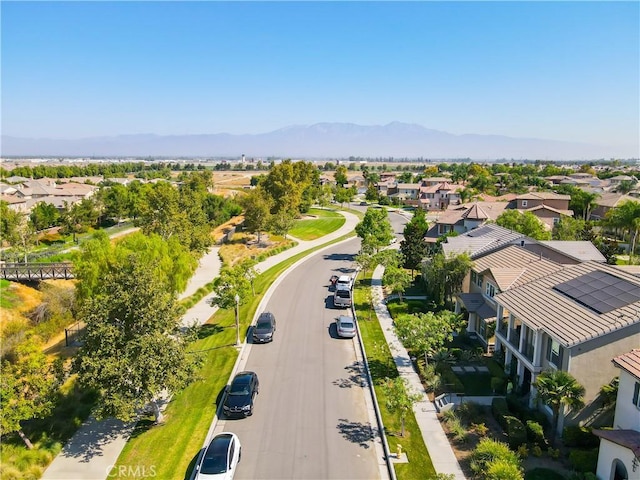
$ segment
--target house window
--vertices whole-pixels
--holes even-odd
[[[486,295],[492,298],[494,297],[495,293],[495,286],[492,284],[488,282],[487,283],[485,289],[485,291]]]
[[[527,207],[528,205],[528,201],[526,200],[522,200],[522,207]]]
[[[553,224],[555,225],[559,223],[560,223],[560,219],[559,217],[555,217],[554,219],[553,217]]]
[[[640,408],[640,382],[635,382],[634,389],[633,400],[633,404],[638,408]]]
[[[477,280],[477,273],[473,271],[471,273],[471,282],[474,286],[476,284]]]
[[[559,368],[562,366],[562,358],[563,350],[559,343],[552,339],[549,339],[547,343],[547,352],[546,359],[553,365]]]
[[[483,281],[483,275],[478,275],[476,285],[480,287],[482,287]]]

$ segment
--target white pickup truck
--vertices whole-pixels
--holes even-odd
[[[343,276],[339,276],[336,282],[336,289],[339,288],[346,288],[350,290],[352,289],[353,285],[353,281],[352,277],[345,275],[341,275]]]

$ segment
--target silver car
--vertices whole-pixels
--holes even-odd
[[[336,323],[337,333],[339,337],[347,338],[351,338],[355,337],[356,333],[355,319],[349,316],[341,315],[336,319]]]

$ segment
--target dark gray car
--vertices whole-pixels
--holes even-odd
[[[276,330],[276,320],[274,315],[270,312],[261,313],[253,330],[253,341],[257,343],[264,343],[273,341],[273,336]]]

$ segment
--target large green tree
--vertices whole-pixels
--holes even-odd
[[[460,292],[462,288],[462,282],[473,266],[473,262],[467,254],[463,254],[447,257],[441,252],[432,256],[423,266],[422,273],[430,300],[436,305],[441,306],[452,306],[454,295]]]
[[[583,398],[585,393],[585,389],[570,373],[560,370],[548,370],[543,372],[538,376],[533,384],[537,392],[537,399],[550,407],[553,413],[552,426],[552,443],[555,441],[560,413],[565,407],[569,409],[580,409],[584,405]]]
[[[401,423],[401,429],[400,436],[404,438],[406,416],[411,412],[413,405],[421,399],[421,395],[411,392],[408,382],[402,377],[395,377],[394,379],[386,378],[381,387],[385,397],[385,405],[388,411],[393,414],[397,413],[400,417]]]
[[[271,199],[261,186],[258,186],[247,195],[241,199],[241,203],[244,208],[244,227],[250,232],[257,233],[259,243],[261,240],[261,235],[267,228],[269,224],[271,216],[270,210],[272,202]]]
[[[581,219],[577,219],[567,216],[563,216],[558,223],[555,224],[552,231],[552,236],[553,240],[573,241],[584,240],[584,233],[586,226],[586,222]]]
[[[2,361],[2,371],[0,375],[0,409],[2,413],[0,417],[0,436],[16,431],[28,448],[32,449],[33,445],[22,429],[22,422],[47,415],[52,409],[54,402],[54,395],[59,384],[51,366],[42,350],[42,346],[35,336],[19,343],[11,353]]]
[[[348,182],[347,171],[347,167],[343,165],[338,165],[334,174],[334,178],[336,183],[336,185],[343,187]]]
[[[363,245],[369,245],[375,252],[379,251],[382,247],[387,246],[393,237],[393,231],[388,218],[388,212],[384,209],[368,208],[362,220],[355,227],[356,234],[361,238]]]
[[[640,231],[640,202],[628,200],[608,211],[605,217],[605,223],[610,226],[619,229],[628,234],[629,242],[628,252],[630,256],[630,264],[631,258],[634,254],[638,235]]]
[[[97,294],[102,287],[103,279],[108,272],[119,264],[127,262],[132,254],[146,264],[148,269],[154,271],[158,278],[162,280],[167,291],[173,294],[181,292],[185,289],[189,279],[197,267],[197,260],[193,253],[180,243],[177,238],[163,239],[158,234],[146,235],[138,232],[128,235],[113,244],[104,231],[99,231],[89,240],[82,244],[74,260],[74,274],[79,281],[76,287],[78,298],[81,302]]]
[[[98,418],[115,417],[125,421],[134,420],[141,408],[149,404],[153,405],[156,422],[162,422],[162,415],[158,401],[164,392],[174,393],[186,386],[194,377],[198,358],[187,352],[188,343],[180,328],[180,317],[176,308],[174,294],[166,289],[166,281],[139,256],[133,253],[124,261],[112,265],[104,275],[95,295],[85,301],[81,310],[80,317],[86,324],[82,347],[74,361],[74,371],[78,373],[81,384],[98,391],[100,395],[95,412]]]
[[[512,209],[504,211],[496,220],[496,224],[500,226],[523,234],[537,240],[551,240],[551,232],[547,230],[542,222],[531,212],[522,212]]]
[[[53,204],[44,202],[38,202],[32,209],[30,215],[30,219],[36,231],[43,230],[57,225],[60,215],[57,208]]]
[[[429,227],[426,217],[425,211],[421,209],[417,209],[412,218],[405,226],[404,231],[404,238],[400,243],[400,250],[403,255],[405,268],[409,268],[412,272],[420,268],[421,263],[428,253],[428,246],[424,239]]]
[[[453,333],[461,328],[463,321],[460,316],[450,311],[443,310],[437,313],[431,312],[399,315],[394,321],[396,333],[405,347],[417,355],[424,355],[426,361],[431,354],[443,348],[446,342],[452,341],[453,337]]]
[[[21,222],[23,215],[20,213],[10,208],[8,202],[0,200],[0,240],[11,244],[15,244],[17,229]]]

